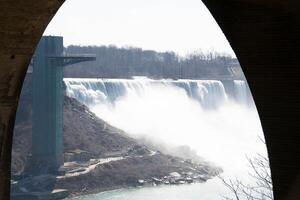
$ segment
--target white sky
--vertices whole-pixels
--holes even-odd
[[[140,47],[144,49],[151,49],[159,51],[165,51],[170,50],[183,55],[200,49],[205,52],[210,51],[225,52],[234,55],[232,50],[221,30],[201,0],[67,0],[47,28],[44,35],[57,35],[64,36],[64,42],[65,46],[72,44],[83,45],[106,45],[113,44],[119,47],[124,46],[129,46]]]

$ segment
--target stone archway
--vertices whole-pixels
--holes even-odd
[[[297,119],[300,108],[299,96],[300,92],[298,88],[300,81],[299,76],[300,70],[298,64],[298,53],[300,29],[300,6],[298,0],[229,0],[225,1],[215,0],[202,0],[206,5],[213,15],[231,44],[244,70],[255,100],[260,116],[266,139],[271,165],[275,199],[299,199],[300,194],[300,137],[298,133],[300,125]],[[47,25],[65,0],[43,0],[37,1],[29,0],[25,1],[19,0],[12,1],[4,0],[0,2],[0,129],[0,197],[4,200],[9,200],[11,148],[15,115],[22,84],[27,67],[38,41]]]

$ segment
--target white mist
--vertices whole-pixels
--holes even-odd
[[[187,145],[196,150],[199,155],[207,161],[214,163],[223,168],[225,177],[238,177],[250,183],[248,163],[246,159],[246,155],[250,157],[258,153],[266,155],[266,148],[259,138],[264,138],[256,108],[244,104],[246,86],[240,81],[235,81],[237,87],[241,89],[237,95],[240,102],[232,101],[227,95],[221,82],[215,81],[191,81],[187,80],[177,81],[152,81],[148,79],[128,80],[66,79],[67,91],[69,95],[88,105],[91,110],[98,116],[113,125],[127,132],[133,137],[145,136],[169,145]],[[226,190],[218,180],[212,180],[206,184],[203,189],[207,188],[216,187],[215,191],[226,192]],[[111,99],[112,95],[114,98],[113,102]],[[106,88],[109,84],[110,88]]]

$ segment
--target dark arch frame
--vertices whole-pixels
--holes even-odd
[[[298,52],[300,32],[300,5],[299,0],[202,0],[206,5],[219,24],[235,52],[242,66],[248,81],[258,109],[265,135],[270,159],[274,189],[274,196],[276,200],[284,199],[285,200],[300,199],[300,124],[297,118],[300,112],[299,87],[300,83],[298,59],[300,55]],[[10,171],[12,136],[18,100],[26,70],[38,41],[47,25],[65,0],[41,0],[37,1],[31,0],[1,0],[0,5],[0,139],[0,199],[8,200],[10,193]]]

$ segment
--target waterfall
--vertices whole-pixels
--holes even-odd
[[[113,105],[118,100],[128,94],[143,95],[149,91],[158,87],[169,88],[175,88],[184,91],[187,96],[201,104],[204,109],[213,109],[217,108],[225,102],[227,101],[227,95],[221,81],[213,80],[153,80],[144,78],[128,80],[129,79],[84,79],[66,78],[64,81],[66,85],[66,91],[68,96],[75,98],[88,106],[93,106],[100,104]]]
[[[255,106],[244,106],[252,99],[245,81],[239,80],[222,82],[215,80],[153,80],[145,78],[125,79],[68,79],[64,79],[67,95],[76,99],[86,105],[99,117],[110,124],[123,130],[134,138],[144,137],[155,143],[161,144],[167,147],[187,145],[197,152],[201,157],[222,167],[224,171],[224,177],[239,177],[251,184],[252,178],[249,174],[249,164],[245,155],[251,158],[254,154],[267,155],[265,145],[258,139],[263,137],[263,133]],[[211,186],[216,189],[225,187],[217,178]]]
[[[250,92],[245,81],[241,80],[234,80],[234,84],[235,96],[236,101],[240,103],[245,104],[245,105],[249,103],[249,100]]]
[[[213,80],[154,80],[145,78],[125,79],[85,79],[65,78],[64,82],[66,86],[66,94],[76,99],[89,107],[91,111],[104,120],[128,133],[133,137],[146,136],[159,141],[164,142],[169,145],[188,145],[195,149],[205,158],[216,162],[230,169],[233,163],[241,165],[247,163],[245,159],[245,154],[249,155],[259,149],[258,135],[262,136],[262,132],[258,116],[255,107],[249,106],[245,106],[251,99],[250,92],[245,82],[241,80],[236,80],[226,85],[226,89],[221,81]]]

